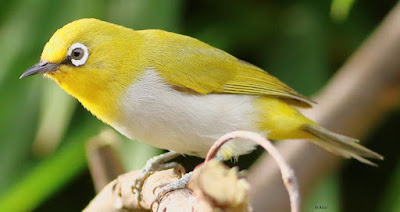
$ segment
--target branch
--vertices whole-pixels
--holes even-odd
[[[121,174],[125,172],[122,163],[120,159],[116,153],[114,146],[117,141],[117,136],[114,131],[110,130],[104,130],[99,134],[88,141],[86,147],[86,153],[89,167],[96,190],[98,193],[106,185]]]
[[[390,110],[397,105],[400,95],[400,61],[398,57],[400,53],[400,5],[398,4],[385,19],[381,25],[350,59],[346,63],[331,81],[320,93],[316,99],[319,104],[312,110],[304,113],[328,129],[359,138],[366,137],[385,115]],[[306,142],[299,142],[291,141],[282,143],[279,147],[280,151],[289,162],[293,168],[299,180],[300,187],[305,188],[301,192],[306,193],[318,179],[328,171],[334,168],[338,168],[340,158]],[[251,194],[255,211],[261,210],[268,211],[288,211],[288,201],[283,186],[279,183],[278,170],[271,158],[266,156],[250,169],[249,181],[254,189]]]
[[[237,178],[237,169],[230,169],[220,162],[212,161],[198,166],[195,170],[191,179],[188,184],[188,188],[175,190],[165,194],[158,204],[152,205],[152,211],[201,211],[210,212],[216,209],[223,209],[229,211],[247,211],[249,203],[248,196],[248,190],[249,186],[246,180]],[[121,175],[115,180],[108,184],[89,204],[82,212],[131,212],[146,211],[150,209],[151,204],[160,191],[159,184],[168,183],[178,180],[182,175],[171,169],[163,171],[157,171],[145,180],[141,194],[143,199],[139,205],[132,191],[132,182],[140,173],[140,171],[134,171]]]
[[[179,179],[181,175],[170,168],[170,170],[160,171],[155,173],[146,179],[142,192],[142,201],[140,207],[136,200],[135,196],[132,192],[132,182],[140,173],[140,171],[134,171],[121,175],[103,188],[99,194],[95,197],[83,211],[84,212],[136,212],[149,210],[150,205],[155,195],[159,189],[157,187],[160,183],[171,182]],[[180,200],[190,203],[193,201],[189,200],[191,192],[187,189],[173,191],[173,195],[167,194],[158,207],[163,208],[171,204],[171,197],[176,197]],[[174,204],[176,210],[180,205]],[[153,192],[155,189],[155,194]]]
[[[205,163],[211,159],[209,158],[214,158],[221,146],[232,139],[241,138],[253,141],[263,147],[271,156],[277,164],[282,174],[282,178],[286,188],[289,194],[291,209],[292,212],[300,212],[300,198],[297,180],[295,176],[293,171],[274,145],[268,140],[262,136],[256,133],[245,131],[235,131],[230,133],[226,134],[217,140],[210,149],[208,153],[206,158]]]
[[[142,191],[142,202],[138,203],[132,191],[132,181],[140,174],[140,170],[121,175],[115,180],[108,184],[90,203],[83,212],[106,211],[116,212],[139,211],[152,207],[153,211],[215,211],[216,209],[226,211],[251,211],[248,194],[249,192],[249,185],[246,180],[238,177],[237,169],[227,167],[220,162],[215,160],[211,160],[216,154],[223,144],[233,139],[241,138],[253,141],[259,144],[273,156],[281,170],[283,180],[289,193],[293,212],[300,212],[300,199],[297,181],[292,170],[285,161],[273,144],[260,135],[255,133],[244,131],[237,131],[226,134],[217,140],[211,148],[204,163],[195,168],[195,169],[186,189],[175,190],[168,193],[160,200],[159,204],[151,204],[160,191],[159,184],[169,183],[178,180],[182,175],[182,173],[178,173],[173,170],[169,170],[156,172],[145,180]]]

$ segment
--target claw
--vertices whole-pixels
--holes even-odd
[[[153,193],[154,193],[157,188],[161,188],[161,191],[157,193],[150,205],[150,208],[153,208],[154,203],[156,203],[159,205],[160,202],[164,196],[168,193],[172,191],[181,189],[185,188],[190,179],[192,175],[192,171],[188,173],[184,174],[180,179],[173,182],[167,183],[162,183],[158,185],[154,188]],[[159,210],[158,209],[158,205],[157,208],[155,211]]]
[[[133,180],[132,187],[132,193],[134,194],[139,206],[140,206],[141,198],[141,191],[145,180],[156,171],[164,170],[168,169],[173,168],[184,173],[183,168],[181,165],[175,162],[166,163],[166,162],[175,158],[179,156],[181,154],[173,152],[168,152],[157,156],[156,156],[152,158],[147,161],[145,166],[142,170],[141,174]]]
[[[177,163],[176,162],[176,166],[174,168],[175,173],[180,174],[180,178],[182,178],[185,174],[186,171],[185,170],[183,166]],[[152,190],[153,194],[155,194],[155,190],[162,187],[166,186],[172,182],[164,182],[166,183],[161,183],[154,187],[153,192]]]

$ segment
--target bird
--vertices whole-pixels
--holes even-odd
[[[221,50],[192,37],[156,29],[136,30],[92,18],[86,18],[71,22],[56,31],[44,47],[39,62],[24,72],[19,78],[40,74],[55,81],[59,86],[76,99],[89,111],[99,119],[127,137],[179,154],[191,155],[204,158],[212,144],[221,136],[234,130],[244,130],[256,132],[271,140],[308,139],[313,143],[331,152],[346,158],[353,158],[367,164],[374,165],[369,159],[384,159],[381,155],[359,144],[356,139],[336,133],[324,128],[300,113],[297,108],[311,108],[315,102],[302,95],[261,68],[239,59]],[[225,144],[218,152],[218,157],[224,160],[251,152],[257,146],[253,142],[237,139]]]

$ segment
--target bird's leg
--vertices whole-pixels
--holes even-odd
[[[172,182],[159,184],[159,185],[154,188],[153,193],[155,189],[162,187],[160,192],[155,196],[150,207],[151,209],[154,203],[159,203],[164,196],[165,195],[170,192],[176,190],[185,188],[185,187],[191,178],[193,171],[189,172],[184,175],[178,180]]]
[[[154,188],[153,193],[157,188],[161,188],[161,191],[157,193],[157,194],[154,198],[150,206],[150,208],[153,208],[154,203],[159,203],[166,194],[172,191],[181,189],[185,188],[185,187],[191,178],[193,173],[193,171],[189,172],[184,175],[178,180],[172,182],[162,183],[158,185]],[[221,157],[217,157],[215,158],[221,162],[225,160]]]
[[[145,180],[156,171],[164,170],[168,169],[173,168],[183,169],[180,164],[179,164],[175,162],[165,163],[179,156],[180,154],[172,151],[154,157],[150,159],[147,161],[145,166],[142,170],[139,176],[134,179],[132,187],[132,191],[135,195],[137,201],[140,203],[140,193],[142,189]]]

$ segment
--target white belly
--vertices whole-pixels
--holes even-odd
[[[184,93],[173,89],[164,82],[159,76],[156,70],[149,69],[138,81],[127,90],[121,102],[120,108],[123,115],[117,122],[112,124],[112,126],[127,137],[141,141],[159,148],[171,150],[180,153],[204,157],[213,143],[222,135],[228,132],[236,130],[245,130],[256,131],[256,117],[254,117],[254,111],[252,100],[257,97],[242,95],[216,94],[200,95]],[[247,153],[254,149],[254,142],[236,140],[229,143],[223,147],[234,153],[235,156]]]

